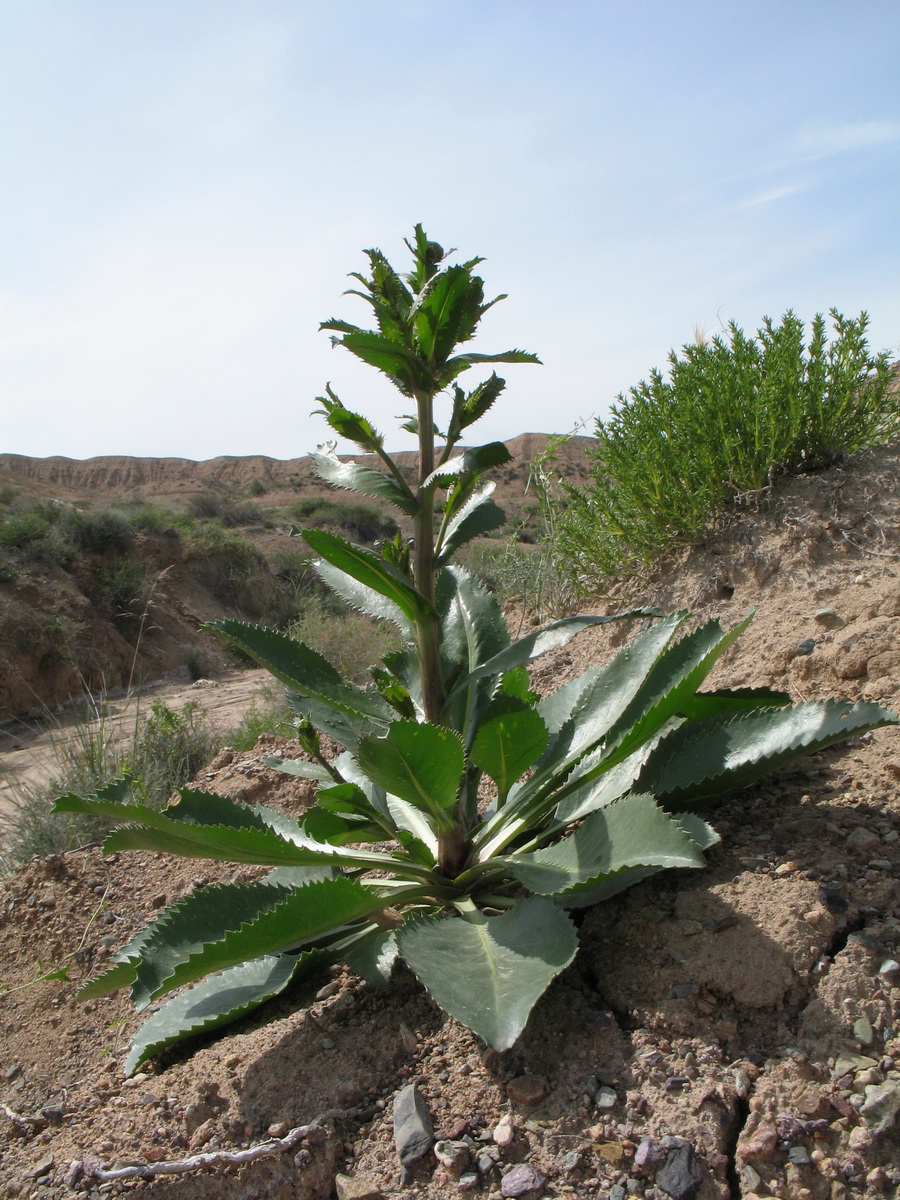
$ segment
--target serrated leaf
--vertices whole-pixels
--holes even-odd
[[[461,732],[466,743],[470,744],[493,692],[495,680],[489,676],[478,677],[473,674],[478,664],[502,651],[509,643],[509,632],[498,600],[474,578],[457,565],[442,570],[439,582],[438,606],[441,616],[441,644],[445,678],[449,686],[449,694],[441,715],[441,721]],[[471,681],[467,686],[453,686],[454,677],[462,674]]]
[[[132,1040],[124,1064],[125,1076],[131,1076],[143,1062],[164,1049],[185,1039],[234,1022],[285,990],[289,984],[322,961],[321,953],[313,951],[304,954],[261,958],[232,967],[206,980],[167,1002],[161,1009],[147,1020]]]
[[[494,442],[477,447],[467,448],[459,455],[436,468],[420,485],[423,490],[436,486],[445,486],[455,479],[472,474],[479,474],[485,470],[508,463],[512,457],[506,445],[501,442]]]
[[[335,486],[386,501],[411,516],[415,516],[420,507],[408,487],[403,486],[394,478],[381,472],[354,462],[341,462],[335,452],[325,453],[320,451],[310,455],[320,477]]]
[[[537,711],[523,702],[508,696],[510,702],[505,711],[493,712],[495,705],[491,706],[472,743],[470,750],[470,759],[494,780],[498,789],[498,802],[502,804],[515,780],[537,761],[546,748],[549,738],[549,731]]]
[[[414,624],[402,609],[393,601],[379,592],[344,573],[342,569],[322,560],[314,563],[313,568],[324,582],[352,608],[376,619],[391,621],[401,632],[408,641],[414,637]]]
[[[673,868],[700,867],[705,865],[702,851],[676,820],[657,806],[651,795],[630,794],[589,815],[573,834],[541,850],[510,855],[502,861],[512,875],[531,891],[543,894],[560,894],[596,886],[622,871],[639,867]]]
[[[328,660],[301,642],[272,630],[231,620],[221,620],[207,624],[204,628],[220,635],[239,647],[295,693],[324,703],[352,716],[360,717],[384,726],[392,720],[391,710],[377,695],[363,690],[346,681]]]
[[[400,720],[394,723],[383,738],[369,737],[361,740],[357,752],[357,759],[364,772],[389,793],[400,798],[428,815],[438,831],[449,832],[455,825],[454,811],[465,763],[464,751],[459,738],[453,731],[440,726]]]
[[[303,536],[308,544],[328,562],[358,581],[395,603],[410,621],[432,617],[436,614],[428,602],[411,584],[398,569],[373,552],[352,544],[337,535],[324,530],[305,530]]]
[[[496,486],[490,482],[473,494],[453,517],[449,523],[437,547],[436,566],[444,566],[461,547],[476,537],[482,537],[505,524],[506,514],[491,498]]]
[[[447,440],[453,445],[463,430],[476,421],[490,409],[504,390],[506,381],[494,372],[489,378],[478,385],[466,395],[458,386],[454,386],[454,397],[452,414]]]
[[[554,902],[536,897],[517,902],[506,914],[474,921],[455,918],[430,917],[408,922],[397,931],[397,944],[404,959],[440,1007],[500,1052],[512,1046],[523,1030],[533,1006],[552,981],[574,958],[577,948],[577,934],[571,921]]]
[[[172,820],[161,813],[135,805],[114,804],[108,801],[80,797],[71,794],[58,800],[54,811],[90,813],[132,823],[114,832],[104,843],[104,853],[124,849],[145,849],[173,853],[188,857],[219,859],[229,862],[276,866],[345,866],[363,869],[399,869],[403,866],[390,855],[346,848],[342,850],[305,840],[293,841],[281,836],[271,825],[264,828],[237,828],[223,825],[203,826]]]
[[[864,731],[900,723],[900,716],[868,701],[851,704],[832,700],[806,703],[787,709],[772,709],[708,719],[683,725],[661,740],[644,767],[635,786],[652,792],[668,807],[675,809],[698,805],[748,785],[800,754],[809,754]]]
[[[261,760],[268,768],[298,777],[318,781],[327,781],[331,779],[331,775],[325,767],[320,764],[298,759],[292,760],[286,760],[268,756],[262,756]]]
[[[366,916],[385,903],[374,889],[344,875],[281,893],[276,902],[239,924],[225,917],[219,920],[224,929],[214,941],[199,942],[196,917],[193,913],[189,921],[174,919],[165,931],[166,942],[156,948],[155,958],[151,963],[146,946],[138,973],[138,982],[145,982],[152,999],[203,976],[263,954],[277,954],[297,948],[333,934],[343,926]]]
[[[615,621],[652,616],[662,616],[658,609],[641,608],[610,616],[575,616],[555,622],[543,629],[520,639],[472,671],[470,676],[462,680],[458,687],[467,686],[471,679],[503,673],[514,667],[524,665],[543,654],[566,645],[574,636],[586,629]]]
[[[728,712],[786,707],[791,704],[791,696],[787,693],[770,689],[766,687],[749,688],[721,689],[708,692],[697,692],[694,696],[684,699],[679,707],[679,715],[687,719],[702,719]]]
[[[340,846],[372,842],[384,842],[387,833],[383,828],[357,816],[344,815],[315,806],[306,811],[303,826],[308,835],[314,840]]]

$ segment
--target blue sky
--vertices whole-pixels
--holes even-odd
[[[4,400],[0,450],[35,455],[301,455],[327,436],[321,418],[309,416],[326,381],[389,432],[402,398],[317,331],[319,320],[339,315],[365,324],[368,309],[342,292],[367,246],[378,245],[399,264],[414,222],[467,257],[482,254],[487,291],[510,296],[486,317],[478,350],[532,349],[546,365],[509,367],[507,397],[475,430],[483,441],[529,431],[563,432],[597,414],[701,329],[713,333],[732,317],[749,331],[791,307],[807,320],[820,310],[870,311],[872,347],[900,351],[900,5],[880,0],[758,0],[754,5],[670,0],[466,0],[452,4],[426,0],[129,0],[0,0],[0,386]]]

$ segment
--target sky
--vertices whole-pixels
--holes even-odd
[[[368,306],[343,292],[373,245],[406,270],[404,239],[420,221],[431,238],[469,258],[482,254],[486,292],[510,297],[487,314],[474,349],[490,353],[517,347],[537,353],[545,364],[508,366],[506,395],[472,432],[482,442],[534,431],[564,433],[609,413],[609,405],[696,334],[716,334],[732,319],[749,333],[791,308],[808,322],[818,311],[870,312],[870,345],[900,358],[900,5],[888,0],[758,0],[754,4],[699,0],[330,0],[0,0],[0,452],[85,458],[97,455],[298,457],[330,436],[315,403],[326,384],[385,431],[388,447],[409,447],[409,435],[392,433],[409,402],[317,329],[330,316],[368,324]]]

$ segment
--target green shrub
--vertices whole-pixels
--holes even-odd
[[[367,680],[371,666],[377,665],[386,654],[401,647],[401,639],[392,625],[374,620],[364,614],[351,611],[335,611],[335,604],[316,597],[311,597],[303,603],[299,617],[289,625],[286,632],[293,638],[309,646],[327,659],[346,678],[358,684]]]
[[[95,512],[68,510],[64,522],[74,546],[80,553],[105,554],[112,552],[122,553],[128,549],[132,541],[132,532],[127,517],[112,509],[104,509]]]
[[[0,822],[4,847],[0,863],[11,868],[36,855],[45,856],[68,850],[105,835],[111,823],[101,817],[80,814],[56,815],[51,810],[51,801],[62,792],[88,797],[126,772],[135,779],[138,790],[149,805],[162,808],[174,790],[187,782],[211,757],[222,741],[197,703],[191,701],[178,713],[157,698],[145,716],[127,704],[122,717],[110,717],[108,699],[86,696],[73,722],[51,717],[50,726],[54,763],[47,779],[40,784],[12,789],[12,806]]]
[[[263,523],[264,515],[258,505],[249,501],[236,501],[213,491],[206,491],[190,498],[187,504],[187,511],[190,516],[203,521],[217,521],[227,528],[258,525]]]
[[[392,538],[398,530],[396,520],[372,507],[362,504],[351,504],[325,497],[297,501],[289,507],[288,514],[292,519],[309,527],[342,529],[356,541],[369,544]]]
[[[13,512],[6,516],[0,524],[0,546],[17,550],[27,550],[49,538],[52,526],[45,516],[35,509],[29,509],[23,512]]]
[[[148,803],[163,806],[175,790],[193,777],[212,757],[219,740],[210,725],[206,714],[197,701],[190,701],[177,712],[161,700],[157,699],[152,702],[149,713],[138,721],[131,758],[126,762],[126,769],[138,779]]]
[[[870,355],[866,340],[867,314],[850,321],[832,309],[835,336],[829,345],[824,316],[814,318],[809,345],[804,344],[804,325],[790,310],[777,327],[767,317],[755,338],[748,338],[731,322],[728,337],[683,347],[682,357],[670,353],[668,379],[657,371],[617,401],[608,420],[597,422],[591,484],[569,489],[570,507],[561,520],[560,545],[576,571],[595,583],[645,564],[674,543],[694,540],[739,497],[766,487],[778,473],[800,473],[826,466],[839,456],[894,437],[900,429],[900,404],[888,390],[890,375],[887,354]]]
[[[156,575],[143,562],[127,558],[120,558],[100,566],[91,590],[93,602],[100,614],[120,626],[124,632],[136,629],[145,613],[153,591]]]
[[[275,595],[274,583],[266,558],[258,548],[235,532],[210,522],[205,522],[194,526],[190,535],[189,556],[195,578],[223,604],[254,617],[260,617],[268,612]]]

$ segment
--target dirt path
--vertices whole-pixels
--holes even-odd
[[[102,707],[103,716],[85,722],[83,709],[62,714],[43,724],[14,723],[0,729],[0,814],[14,806],[16,797],[24,789],[40,785],[55,773],[61,749],[67,741],[98,730],[102,721],[115,741],[126,741],[133,736],[136,720],[155,700],[161,700],[178,712],[189,702],[198,702],[216,728],[222,729],[237,725],[250,704],[263,698],[272,685],[271,676],[263,668],[231,672],[215,680],[201,680],[194,683],[169,683],[151,684],[139,690],[107,698]]]

